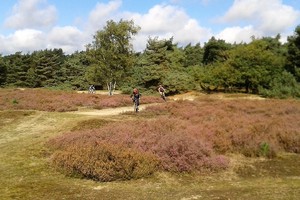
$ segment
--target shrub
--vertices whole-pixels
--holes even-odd
[[[264,96],[266,97],[277,98],[285,99],[286,98],[300,98],[300,85],[297,81],[296,79],[291,73],[284,71],[283,73],[271,80],[269,88],[259,88],[259,93]]]
[[[155,172],[159,161],[153,155],[136,151],[132,149],[121,147],[123,146],[117,146],[106,143],[97,143],[93,145],[88,143],[81,146],[70,146],[63,150],[54,152],[51,160],[53,165],[60,170],[62,170],[68,174],[82,177],[94,180],[106,182],[106,181],[123,180],[135,179],[148,176]]]
[[[232,143],[234,152],[241,153],[244,155],[248,157],[256,157],[263,156],[271,158],[276,156],[276,152],[279,150],[274,146],[279,146],[276,144],[278,144],[276,140],[274,141],[272,136],[268,135],[269,134],[261,131],[263,130],[257,130],[253,131],[253,130],[249,132],[241,132],[233,134]]]
[[[151,151],[160,158],[161,164],[161,168],[164,170],[174,172],[183,172],[202,171],[207,169],[214,170],[228,167],[228,159],[224,157],[224,163],[220,163],[217,161],[218,157],[214,153],[212,148],[210,144],[204,141],[203,138],[195,138],[181,130],[182,132],[176,130],[172,133],[169,133],[161,136],[155,145],[150,147]],[[223,166],[218,166],[220,164]]]
[[[237,153],[252,157],[257,157],[262,156],[271,158],[282,151],[299,153],[300,140],[300,136],[299,132],[300,128],[300,110],[299,101],[293,100],[217,100],[211,101],[201,100],[169,102],[165,104],[156,106],[152,106],[142,112],[155,114],[157,118],[144,120],[140,118],[133,121],[104,123],[100,127],[91,122],[92,129],[80,129],[53,139],[49,143],[55,152],[69,152],[66,157],[60,157],[63,163],[65,159],[71,156],[71,152],[75,149],[88,149],[87,144],[92,146],[96,143],[100,143],[104,145],[113,146],[118,148],[110,151],[117,151],[119,149],[125,152],[129,149],[131,151],[154,156],[157,161],[159,169],[174,172],[186,172],[208,170],[212,171],[225,169],[229,166],[229,161],[225,154],[230,153]],[[89,167],[89,170],[95,170],[96,168]],[[95,162],[91,162],[90,166],[95,165]],[[127,165],[121,162],[117,165]],[[72,146],[72,151],[67,149]],[[119,168],[113,168],[115,171]],[[84,150],[76,150],[80,152]]]
[[[186,122],[186,131],[192,132],[200,132],[205,139],[206,143],[210,142],[215,152],[220,154],[233,153],[241,153],[247,156],[259,156],[274,157],[279,151],[299,152],[300,135],[298,130],[300,129],[298,121],[300,120],[300,110],[299,101],[295,100],[237,100],[207,101],[207,99],[190,101],[180,101],[169,103],[164,108],[163,113]],[[152,112],[156,112],[160,113],[161,105],[158,110],[154,106],[148,109]],[[292,120],[296,123],[291,123]]]
[[[283,131],[279,133],[278,132],[277,136],[280,144],[283,148],[285,151],[295,153],[300,153],[300,133],[296,131],[287,133],[286,131]]]
[[[159,168],[163,170],[174,172],[183,172],[200,171],[204,169],[209,169],[213,170],[225,168],[228,164],[224,156],[222,160],[225,162],[218,162],[218,157],[213,151],[211,143],[203,138],[200,133],[195,133],[193,128],[187,128],[188,124],[186,122],[172,118],[160,118],[159,120],[143,121],[120,123],[110,123],[98,129],[73,132],[53,139],[49,141],[50,146],[56,150],[60,150],[71,144],[80,148],[86,143],[90,143],[93,141],[101,141],[101,143],[116,145],[121,148],[129,148],[137,151],[155,155],[160,163]],[[223,166],[216,166],[220,164]]]
[[[260,145],[260,153],[259,151],[260,155],[267,157],[270,157],[271,156],[270,151],[271,153],[270,146],[267,142],[262,142]]]
[[[13,99],[12,102],[12,104],[18,104],[19,103],[17,99]]]

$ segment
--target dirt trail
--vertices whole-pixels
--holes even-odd
[[[235,99],[245,99],[256,100],[260,100],[265,99],[256,95],[242,94],[211,94],[209,95],[197,92],[188,92],[188,93],[171,96],[167,97],[167,102],[169,102],[181,100],[188,100],[192,101],[198,98],[203,98],[222,99],[226,99],[230,100]],[[98,116],[112,116],[121,114],[125,112],[133,112],[133,106],[128,106],[124,107],[110,108],[100,110],[88,108],[81,108],[77,111],[69,112],[66,113],[73,114],[83,115]],[[154,103],[152,104],[141,104],[139,108],[140,108],[140,111],[151,105],[156,105],[160,103]],[[104,95],[104,92],[100,93]]]
[[[77,110],[79,111],[68,112],[66,112],[71,114],[88,115],[104,116],[117,115],[118,115],[125,112],[133,112],[134,110],[133,106],[128,106],[124,107],[110,108],[98,110],[96,109],[90,109],[84,108]],[[140,105],[139,108],[140,111],[144,109],[148,106],[151,105],[156,105],[154,104],[143,104],[145,105]]]

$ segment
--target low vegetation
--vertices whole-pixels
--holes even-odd
[[[64,91],[41,89],[1,89],[0,96],[0,110],[32,110],[47,111],[51,112],[56,111],[60,112],[73,111],[78,110],[78,107],[88,107],[98,109],[113,107],[127,106],[132,105],[132,101],[129,95],[121,94],[114,95],[110,96],[106,95],[90,94],[84,93],[82,94],[74,92],[68,91]],[[143,96],[143,103],[148,103],[161,102],[160,97],[150,96]]]
[[[39,111],[27,106],[10,108],[1,100],[0,123],[0,199],[118,199],[250,199],[298,199],[300,195],[299,146],[299,100],[266,100],[246,99],[246,95],[223,95],[217,94],[203,95],[194,95],[195,101],[178,100],[147,107],[139,113],[129,112],[114,116],[96,116],[80,115],[76,113]],[[0,90],[1,99],[14,99],[22,104],[30,99],[23,92],[23,98],[18,97],[19,90],[14,91]],[[28,89],[27,93],[46,98],[41,90],[32,90]],[[47,96],[55,99],[62,94],[57,91],[48,91]],[[73,102],[75,98],[71,95],[65,95],[62,101]],[[80,94],[83,100],[89,95]],[[48,107],[44,100],[43,107]]]
[[[230,154],[241,154],[247,157],[260,157],[273,158],[283,152],[300,153],[300,123],[300,105],[298,100],[224,100],[200,99],[192,101],[178,101],[148,107],[139,114],[140,118],[131,121],[103,123],[103,121],[99,121],[99,127],[96,126],[97,122],[93,121],[93,129],[78,129],[51,139],[48,144],[54,152],[52,156],[52,163],[55,167],[62,168],[69,174],[75,174],[88,178],[105,181],[116,180],[124,180],[148,176],[156,171],[181,172],[211,172],[227,169],[230,163]],[[121,168],[115,168],[117,162]],[[127,164],[129,157],[132,163]],[[102,173],[97,173],[98,169]]]

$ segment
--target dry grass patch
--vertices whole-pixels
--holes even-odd
[[[109,123],[111,123],[111,121],[104,119],[87,119],[89,120],[85,120],[78,122],[76,126],[72,128],[71,132],[72,131],[85,130],[91,129],[100,128],[105,125]]]
[[[35,113],[34,111],[14,111],[6,110],[4,111],[0,111],[0,127],[2,127],[9,124],[17,122],[17,120],[22,119],[23,117],[31,115]]]

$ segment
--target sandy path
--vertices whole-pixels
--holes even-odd
[[[200,93],[194,92],[190,92],[188,93],[175,95],[173,96],[167,97],[167,102],[181,100],[188,100],[192,101],[198,98],[204,98],[221,99],[225,99],[229,100],[234,99],[250,99],[254,100],[261,99],[259,100],[264,99],[256,95],[242,94],[223,94],[219,93],[207,95],[207,94]],[[124,107],[110,108],[98,110],[97,109],[81,108],[77,111],[69,112],[66,113],[83,115],[98,116],[110,116],[117,115],[121,114],[125,112],[134,112],[133,106],[128,106]],[[139,108],[140,108],[140,111],[151,105],[156,105],[160,103],[154,103],[152,104],[141,104]]]
[[[98,110],[96,109],[79,109],[78,111],[68,112],[66,112],[72,114],[87,115],[103,116],[118,115],[125,112],[133,112],[134,110],[133,106],[128,106],[124,107],[110,108]],[[139,108],[140,111],[144,109],[148,106],[151,105],[156,105],[154,104],[143,104],[145,105],[140,105]]]

